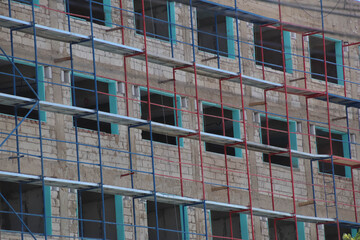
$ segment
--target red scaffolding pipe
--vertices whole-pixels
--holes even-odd
[[[227,147],[225,144],[224,149],[225,167],[226,175],[226,179],[227,193],[228,203],[230,203],[231,202],[230,197],[229,178],[228,169],[227,149]],[[220,97],[221,113],[222,128],[223,136],[226,136],[225,131],[225,127],[224,110],[223,102],[222,87],[222,79],[220,79],[219,82]],[[232,228],[230,229],[232,230]],[[232,235],[232,231],[231,232]],[[231,224],[231,221],[230,222]]]
[[[182,165],[181,148],[180,143],[181,137],[177,137],[178,156],[179,162],[179,169],[180,183],[180,187],[181,195],[183,198],[184,194],[183,183],[182,169]],[[177,69],[173,68],[173,83],[175,108],[175,118],[176,126],[179,126],[178,111],[177,99],[176,82],[176,70]]]

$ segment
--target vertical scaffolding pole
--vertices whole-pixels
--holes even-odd
[[[38,63],[37,42],[36,24],[35,13],[35,8],[33,0],[31,1],[32,15],[32,24],[34,40],[34,50],[35,72],[35,81],[37,97],[38,122],[39,134],[39,147],[40,151],[41,167],[41,171],[42,193],[42,199],[44,208],[43,210],[44,232],[44,239],[47,240],[48,236],[47,222],[48,218],[47,214],[45,210],[46,203],[45,188],[45,184],[44,179],[45,175],[44,164],[43,145],[42,130],[40,106],[39,101],[41,100],[39,96],[39,84]],[[49,216],[50,218],[51,220],[51,216]]]
[[[158,240],[160,239],[159,230],[158,210],[157,201],[156,181],[155,170],[155,165],[153,147],[153,141],[152,128],[152,124],[150,120],[149,124],[150,132],[150,138],[151,152],[152,170],[153,189],[155,210],[156,215],[155,219],[156,223],[155,227],[157,239]],[[145,0],[141,0],[143,1]]]
[[[195,97],[197,105],[197,124],[199,139],[199,149],[200,157],[201,173],[202,191],[202,199],[205,200],[206,200],[205,186],[204,173],[204,168],[202,150],[201,129],[201,122],[199,100],[198,87],[198,83],[196,69],[196,64],[195,62],[193,63],[194,73],[195,87],[196,97]],[[205,211],[206,213],[206,208]]]
[[[263,80],[265,80],[265,70],[264,55],[264,51],[262,32],[263,26],[260,26],[259,29],[260,33],[260,37],[261,51],[261,56],[262,72]]]
[[[17,94],[16,87],[16,73],[14,57],[14,52],[13,33],[13,29],[11,29],[10,32],[10,38],[11,58],[12,64],[13,84],[13,94],[15,95]],[[19,132],[17,127],[15,131],[16,145],[16,153],[17,157],[18,173],[21,173],[21,161],[19,155],[20,155],[19,136]],[[22,193],[22,184],[20,184],[19,187],[19,199],[20,213],[21,213],[19,217],[21,222],[23,222],[23,218]],[[14,120],[15,126],[18,126],[18,106],[14,106]],[[24,238],[24,227],[22,223],[21,225],[21,240],[25,239]],[[12,15],[11,10],[11,0],[8,0],[9,12],[9,17],[13,16]]]
[[[192,42],[193,62],[194,73],[195,95],[195,99],[197,106],[197,114],[196,112],[197,118],[197,129],[199,137],[199,148],[201,173],[202,193],[202,199],[206,201],[205,186],[204,176],[203,161],[202,149],[201,130],[201,125],[200,108],[198,90],[198,83],[196,67],[196,62],[195,45],[194,34],[193,13],[192,0],[190,0],[190,9],[191,29]],[[206,213],[206,208],[205,211]]]
[[[270,145],[270,135],[269,126],[268,111],[267,94],[267,90],[264,90],[265,111],[266,123],[267,142],[267,145]],[[272,210],[275,210],[274,196],[273,185],[272,166],[271,160],[272,154],[268,154],[269,168],[270,183],[271,191],[272,206]],[[260,121],[260,131],[262,131],[261,122],[261,118]]]
[[[126,116],[129,116],[129,103],[128,88],[128,84],[127,67],[127,55],[123,56],[124,72],[125,97],[126,112]],[[120,7],[120,17],[121,23],[122,29],[121,27],[122,40],[122,44],[125,44],[125,33],[123,15],[123,5],[122,0],[119,1]],[[132,176],[131,177],[132,179]]]
[[[203,207],[205,224],[205,239],[208,240],[207,219],[206,197],[205,189],[204,170],[203,159],[202,150],[201,129],[200,107],[199,101],[198,88],[198,84],[197,73],[196,64],[195,43],[194,32],[193,15],[193,11],[192,0],[189,0],[190,10],[191,33],[192,48],[193,58],[193,62],[192,66],[194,69],[194,73],[195,95],[196,106],[197,124],[197,130],[199,138],[199,150],[201,174],[202,192]]]
[[[215,12],[215,27],[216,43],[216,49],[217,63],[217,67],[220,68],[220,57],[219,50],[220,52],[219,43],[218,27],[217,21],[218,17],[218,16],[217,12],[216,14]]]
[[[145,65],[146,77],[147,95],[148,121],[150,133],[151,156],[152,166],[152,172],[153,188],[153,192],[156,217],[155,218],[155,228],[156,232],[157,240],[159,240],[159,229],[158,212],[158,208],[156,190],[155,164],[154,160],[153,147],[152,125],[151,103],[150,90],[149,68],[148,63],[147,41],[146,23],[145,6],[145,0],[141,0],[142,8],[142,16],[143,30],[144,46],[144,50],[143,54],[145,55]]]
[[[347,46],[345,46],[343,41],[341,42],[342,46],[342,62],[343,76],[344,90],[344,94],[345,98],[347,96],[346,85],[346,81],[345,76],[346,78],[345,69],[346,71],[345,66],[344,48]]]
[[[71,94],[73,103],[71,103],[75,106],[77,105],[76,98],[76,88],[74,76],[74,69],[73,48],[73,43],[69,43],[70,58],[70,62],[71,86]],[[78,124],[78,118],[77,116],[73,117],[73,118],[75,133],[76,152],[77,170],[77,180],[81,182],[81,175],[80,168],[81,170],[80,164],[79,145]],[[71,32],[71,18],[70,14],[67,13],[67,15],[68,31]],[[70,6],[69,0],[66,0],[65,5],[66,3],[66,8],[69,12]]]
[[[316,210],[317,206],[316,202],[315,187],[314,181],[313,168],[313,160],[310,160],[310,165],[311,175],[312,189],[313,199],[314,213],[316,218],[317,216],[317,208]]]
[[[328,86],[327,62],[326,49],[326,43],[324,30],[325,30],[324,16],[323,7],[323,0],[320,0],[321,14],[321,23],[323,48],[324,58],[324,66],[326,93],[327,114],[328,122],[329,138],[330,150],[332,169],[333,184],[335,205],[336,216],[337,232],[338,240],[341,240],[340,231],[340,225],[338,215],[338,209],[337,202],[336,189],[334,171],[333,153],[332,140],[331,126],[330,109],[329,97]]]
[[[71,93],[72,99],[71,97],[72,103],[75,107],[76,105],[76,89],[74,75],[74,60],[72,56],[73,56],[73,43],[69,43],[70,59],[70,71],[71,77],[70,81],[72,86],[70,87]],[[78,117],[74,115],[73,120],[75,135],[76,156],[77,166],[77,181],[81,181],[80,165],[79,146],[78,125]],[[71,32],[71,16],[68,12],[66,12],[67,17],[68,31]],[[69,0],[65,1],[67,11],[70,9],[70,5]]]
[[[354,176],[353,172],[354,168],[352,166],[351,169],[351,174],[352,186],[353,198],[354,208],[355,222],[358,223],[357,205],[356,198],[356,194],[354,180]]]
[[[122,40],[121,42],[124,46],[125,42],[125,37],[124,33],[125,33],[124,27],[123,12],[123,5],[122,1],[124,0],[119,0],[120,13],[120,17],[121,31],[122,37],[121,35],[121,40]]]
[[[307,133],[308,145],[309,149],[309,153],[312,153],[311,139],[310,124],[309,105],[309,98],[307,97],[305,97],[305,101],[306,107],[305,105],[306,111],[306,117]],[[303,32],[302,34],[302,54],[303,66],[304,82],[304,86],[306,90],[307,88],[307,75],[306,66],[305,47],[305,36]],[[311,167],[311,172],[312,170],[312,160],[310,163]],[[314,192],[314,185],[312,185],[313,190]],[[315,195],[314,197],[314,205],[315,203]],[[313,175],[311,173],[311,175],[313,179]],[[316,214],[316,211],[315,212]]]
[[[296,239],[298,239],[299,238],[298,233],[298,224],[296,213],[297,215],[296,207],[295,186],[294,182],[293,167],[292,157],[291,146],[290,125],[289,120],[288,97],[288,91],[287,87],[286,70],[285,54],[284,45],[284,38],[282,20],[281,8],[281,4],[280,0],[278,0],[279,18],[280,23],[281,39],[281,47],[283,68],[284,88],[285,96],[286,118],[287,125],[288,141],[288,148],[290,165],[291,177],[292,194],[293,206],[293,210],[296,233]]]
[[[244,100],[243,81],[241,73],[240,75],[240,80],[241,98],[242,112],[244,137],[243,140],[244,140],[245,152],[246,163],[247,175],[248,186],[249,196],[249,207],[251,220],[252,240],[255,240],[255,236],[253,218],[253,207],[252,198],[251,191],[252,193],[251,180],[250,168],[248,152],[247,137],[246,123],[245,116],[245,107]]]
[[[231,202],[230,197],[229,178],[228,165],[227,151],[227,147],[228,146],[224,145],[224,150],[225,166],[226,180],[226,184],[228,203],[230,203]],[[226,136],[225,131],[225,125],[223,100],[222,87],[222,79],[220,79],[219,82],[220,100],[221,110],[221,114],[222,128],[223,136]],[[230,222],[231,224],[231,221]]]
[[[334,192],[334,200],[336,215],[336,220],[337,230],[338,240],[341,240],[340,225],[339,219],[338,216],[337,199],[336,189],[335,178],[334,162],[333,155],[331,155],[331,159],[332,173],[333,188]]]
[[[172,17],[171,12],[173,12],[169,10],[170,6],[169,7],[170,2],[166,1],[168,2],[166,2],[168,11],[167,10],[168,14],[168,20],[169,18],[168,24],[170,24],[170,25],[168,29],[169,29],[169,38],[171,50],[171,57],[174,58],[174,40],[175,42],[176,44],[176,41],[173,39],[175,39],[175,36],[173,36],[173,27],[175,30],[174,32],[176,33],[176,27],[175,23],[174,23],[171,21]],[[174,17],[175,19],[175,16]]]
[[[239,76],[240,84],[241,102],[242,114],[243,130],[244,138],[243,136],[245,154],[246,168],[247,178],[248,188],[249,208],[251,224],[251,232],[252,240],[255,240],[255,231],[253,217],[253,208],[252,195],[251,178],[250,169],[248,148],[247,139],[246,116],[245,109],[243,84],[242,73],[242,72],[240,44],[240,40],[238,19],[238,15],[236,14],[235,15],[236,17],[236,38],[238,57],[238,62]],[[235,0],[234,1],[235,14],[237,11],[238,11],[237,5],[237,1]]]
[[[183,182],[182,169],[182,165],[181,148],[180,144],[181,138],[182,137],[176,137],[177,143],[178,152],[179,166],[179,170],[180,186],[181,196],[184,196]],[[177,103],[177,99],[176,80],[176,70],[177,69],[173,68],[173,84],[175,108],[175,120],[176,126],[179,126],[178,105]]]
[[[95,52],[94,38],[93,19],[92,4],[93,0],[89,0],[90,18],[90,23],[91,33],[90,37],[92,50],[92,54],[93,70],[94,79],[95,101],[96,107],[95,112],[96,110],[97,131],[98,147],[97,145],[98,150],[99,160],[100,182],[101,196],[102,203],[101,204],[102,213],[101,215],[102,219],[103,235],[104,239],[106,239],[106,223],[105,202],[104,191],[103,184],[104,186],[103,179],[103,166],[102,157],[101,136],[100,130],[99,109],[99,101],[98,97],[97,80],[96,59]]]

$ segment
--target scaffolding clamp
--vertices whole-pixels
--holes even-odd
[[[63,62],[66,61],[72,60],[71,56],[68,56],[66,57],[54,59],[54,62],[57,63]]]
[[[122,28],[124,27],[119,27],[121,26],[113,28],[107,29],[106,28],[105,32],[110,32],[120,30],[124,29]]]
[[[213,56],[215,57],[205,58],[207,59],[202,59],[201,62],[204,62],[217,59],[220,57],[217,56]]]
[[[260,101],[262,102],[255,102],[249,103],[249,106],[256,106],[261,105],[265,105],[265,101]]]

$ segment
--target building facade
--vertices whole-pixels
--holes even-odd
[[[0,167],[0,219],[1,239],[284,239],[340,239],[343,233],[355,234],[360,226],[358,220],[360,199],[359,150],[359,64],[357,2],[304,2],[234,1],[181,0],[172,2],[161,0],[76,0],[5,0],[0,2],[0,74],[1,162]]]

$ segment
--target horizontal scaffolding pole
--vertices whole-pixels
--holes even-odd
[[[96,117],[95,111],[90,109],[54,103],[43,101],[39,101],[40,108],[44,111],[68,115],[75,116],[81,115],[84,116],[83,118],[96,121]],[[99,121],[128,126],[135,126],[139,129],[149,131],[149,122],[145,120],[106,112],[98,111]],[[198,140],[199,136],[198,132],[195,130],[155,122],[151,122],[152,126],[152,130],[154,133],[165,134],[169,136],[180,137],[188,136],[188,138]],[[235,138],[204,132],[200,132],[201,140],[205,142],[217,144],[225,146],[232,145],[236,147],[243,148],[243,140]],[[288,156],[289,154],[288,149],[254,142],[247,141],[248,149],[254,151],[266,153],[275,153],[284,152],[278,156]],[[33,99],[1,93],[0,94],[0,103],[4,105],[13,106],[20,104],[24,104],[33,102]],[[291,150],[292,156],[305,159],[319,159],[328,158],[331,156],[327,155],[315,154],[307,153],[295,150]]]
[[[100,192],[100,187],[98,183],[87,182],[55,178],[45,177],[43,179],[45,185],[50,186],[67,188],[79,190],[87,190],[93,192]],[[103,188],[105,194],[119,195],[133,197],[141,197],[144,199],[152,199],[154,195],[152,191],[121,187],[103,184]],[[165,203],[176,204],[193,205],[191,206],[202,208],[203,200],[185,197],[164,193],[156,192],[157,201]],[[19,182],[31,182],[35,185],[42,185],[42,179],[40,176],[0,171],[0,181]],[[250,209],[245,206],[235,204],[231,204],[206,200],[206,208],[211,210],[226,211],[230,212],[237,211],[242,211],[246,212]],[[274,218],[289,217],[293,217],[293,214],[289,213],[258,208],[252,208],[254,215]],[[309,222],[313,223],[326,222],[330,223],[335,221],[334,219],[300,215],[296,215],[299,221]]]

